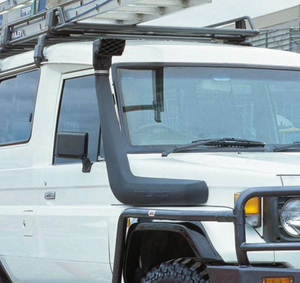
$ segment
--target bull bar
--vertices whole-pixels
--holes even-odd
[[[235,204],[233,211],[228,211],[212,210],[208,211],[186,210],[150,209],[140,208],[129,208],[124,210],[119,217],[116,244],[115,256],[112,283],[120,283],[121,281],[125,254],[127,223],[128,218],[135,218],[163,220],[188,221],[205,221],[230,222],[234,224],[235,232],[236,253],[239,266],[207,266],[210,276],[211,283],[245,283],[262,282],[262,277],[293,277],[295,282],[300,282],[300,270],[294,269],[259,267],[252,267],[247,256],[247,252],[256,251],[271,251],[294,250],[300,250],[300,242],[282,243],[246,243],[246,233],[245,229],[246,221],[244,208],[247,201],[254,197],[277,197],[281,196],[296,197],[300,196],[300,187],[293,186],[277,187],[260,187],[247,189],[241,193]]]

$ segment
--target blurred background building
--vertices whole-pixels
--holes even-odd
[[[300,53],[300,5],[298,5],[293,7],[272,13],[261,16],[254,19],[255,24],[258,29],[260,29],[261,33],[259,36],[251,40],[254,46],[270,48],[291,51],[295,52]]]
[[[256,27],[261,30],[261,35],[251,41],[254,46],[273,48],[292,51],[300,53],[300,33],[299,29],[300,23],[300,0],[240,0],[209,0],[206,4],[193,8],[187,9],[183,11],[154,21],[149,24],[166,25],[189,26],[197,26],[201,27],[247,15],[254,19]]]

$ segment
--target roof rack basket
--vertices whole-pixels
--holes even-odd
[[[43,48],[52,44],[73,41],[93,40],[98,37],[106,38],[133,39],[156,39],[202,41],[220,41],[233,44],[247,44],[247,38],[258,35],[259,31],[255,29],[252,19],[248,17],[243,17],[201,28],[163,27],[144,25],[139,24],[188,7],[208,3],[213,0],[195,0],[191,1],[173,0],[57,0],[8,0],[0,4],[0,52],[0,59],[31,50],[35,49],[35,60],[38,65],[43,59]],[[235,23],[235,28],[227,28],[223,26]]]

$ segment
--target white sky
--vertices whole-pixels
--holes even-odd
[[[197,7],[190,8],[176,14],[164,17],[163,19],[152,21],[152,24],[183,26],[203,26],[247,15],[253,18],[256,17],[284,9],[295,6],[300,5],[300,0],[212,0],[212,3],[201,5]]]

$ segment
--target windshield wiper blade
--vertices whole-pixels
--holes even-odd
[[[171,148],[166,150],[162,153],[162,157],[166,157],[167,156],[171,153],[179,152],[184,150],[187,149],[199,146],[209,146],[230,147],[264,147],[265,143],[264,142],[248,140],[247,139],[225,138],[220,138],[216,139],[212,139],[200,140],[193,141],[190,143],[178,146],[175,146]]]
[[[298,141],[288,144],[280,146],[275,146],[270,149],[265,150],[268,152],[278,152],[283,151],[287,149],[290,149],[296,147],[300,147],[300,141]]]

